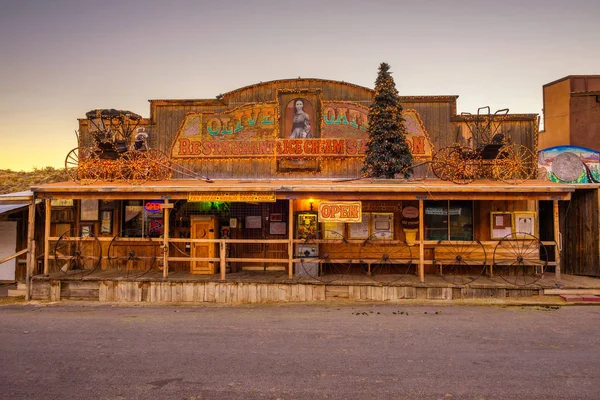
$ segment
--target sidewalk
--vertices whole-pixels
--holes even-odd
[[[8,295],[8,290],[12,289],[16,289],[17,287],[16,283],[0,283],[0,297],[7,297]]]

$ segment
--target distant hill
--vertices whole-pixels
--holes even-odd
[[[58,169],[51,167],[46,167],[41,169],[35,169],[32,171],[16,171],[0,169],[0,194],[29,190],[31,186],[48,183],[57,182],[68,181],[67,175],[64,169]]]

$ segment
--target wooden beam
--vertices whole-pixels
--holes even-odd
[[[163,209],[164,232],[163,237],[163,278],[166,279],[168,278],[169,262],[169,236],[170,222],[169,224],[170,211],[173,205],[169,204],[169,200],[165,198],[162,209]]]
[[[288,199],[289,206],[288,207],[288,275],[289,279],[293,279],[293,270],[294,266],[293,261],[293,254],[294,250],[293,239],[294,241],[293,229],[294,215],[293,217],[294,209],[294,199]]]
[[[51,199],[45,199],[45,230],[44,239],[45,237],[44,246],[44,275],[49,276],[49,263],[50,243],[49,239],[50,235],[51,219]]]
[[[424,200],[420,199],[419,202],[419,268],[419,277],[420,283],[424,283],[425,278],[424,267],[425,263],[424,262]]]
[[[36,254],[36,241],[32,240],[29,253],[28,256],[28,263],[31,262],[32,268],[30,270],[28,265],[28,270],[29,276],[26,283],[27,290],[26,295],[26,300],[30,300],[32,291],[31,281],[33,273],[33,268],[35,268],[36,262],[35,256]]]
[[[560,252],[562,249],[562,238],[560,233],[559,216],[559,207],[558,200],[553,200],[554,232],[554,239],[556,243],[554,247],[556,267],[555,265],[555,273],[557,284],[560,285],[561,283],[561,265]]]
[[[225,281],[226,277],[226,246],[225,239],[221,239],[219,243],[220,269],[220,279]]]

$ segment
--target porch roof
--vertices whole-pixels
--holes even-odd
[[[556,183],[545,181],[533,180],[518,184],[509,184],[502,182],[487,180],[479,180],[466,185],[459,185],[435,179],[410,180],[390,179],[283,179],[279,180],[259,179],[245,179],[217,180],[210,182],[199,180],[173,180],[150,182],[140,185],[131,185],[124,182],[103,182],[86,185],[74,182],[53,183],[32,187],[32,191],[39,197],[68,198],[137,199],[159,199],[163,198],[186,199],[189,193],[226,192],[274,192],[277,198],[306,197],[317,196],[321,198],[343,199],[348,198],[357,199],[464,199],[483,200],[487,199],[568,200],[571,192],[575,191],[577,185]]]

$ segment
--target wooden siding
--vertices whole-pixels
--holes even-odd
[[[588,190],[577,190],[572,196],[570,203],[562,207],[561,218],[565,227],[560,227],[563,234],[564,272],[568,274],[593,276],[600,277],[600,217],[599,213],[600,207],[599,189],[590,189]]]
[[[172,143],[186,115],[192,112],[221,112],[233,109],[247,103],[260,103],[277,101],[278,90],[320,89],[322,101],[349,101],[369,106],[375,93],[371,89],[347,83],[317,79],[289,79],[256,84],[241,88],[222,95],[219,99],[191,100],[150,100],[150,119],[144,119],[141,125],[146,127],[150,134],[150,147],[158,149],[168,154]],[[321,158],[319,172],[278,172],[275,157],[249,159],[237,158],[220,160],[210,159],[180,159],[175,161],[183,168],[214,179],[253,179],[264,178],[269,179],[360,178],[363,162],[361,158],[348,158],[341,160]],[[456,115],[456,96],[401,96],[403,108],[417,110],[434,146],[434,151],[457,142],[466,145],[470,134],[461,116]],[[536,115],[523,115],[509,116],[504,123],[503,130],[516,143],[521,143],[532,149],[537,147],[537,126]],[[87,120],[80,120],[80,145],[89,146],[92,142],[88,132],[89,128]],[[428,165],[415,168],[414,178],[433,177]],[[183,173],[175,173],[173,179],[183,179],[190,176]]]
[[[33,299],[57,301],[64,300],[93,300],[103,302],[195,303],[256,304],[290,302],[317,302],[347,300],[360,301],[371,301],[395,303],[412,299],[449,300],[484,298],[528,297],[543,294],[543,289],[531,289],[496,287],[473,288],[439,287],[360,285],[336,285],[289,283],[194,282],[126,281],[104,281],[75,282],[45,279],[33,281]]]

